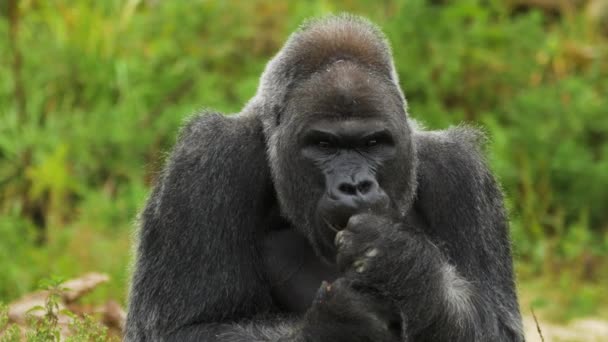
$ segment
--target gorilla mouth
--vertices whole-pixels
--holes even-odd
[[[339,222],[333,222],[325,218],[322,219],[323,223],[324,229],[331,231],[334,235],[338,232],[346,228],[346,226],[351,215],[349,217],[344,220],[340,220]]]
[[[329,264],[335,264],[336,260],[337,250],[334,244],[336,233],[342,229],[322,217],[316,225],[316,233],[313,232],[312,241],[313,248],[317,250],[317,254],[326,262]]]
[[[345,206],[330,200],[324,196],[319,205],[319,209],[320,225],[326,230],[335,232],[342,230],[346,227],[351,216],[355,215],[362,210],[353,206]]]
[[[345,228],[348,221],[348,218],[343,222],[339,225],[330,221],[326,218],[322,218],[317,226],[318,231],[315,238],[316,242],[315,244],[321,257],[326,261],[331,264],[335,264],[336,260],[335,259],[337,253],[337,249],[334,243],[336,234]]]
[[[328,239],[323,239],[325,243],[330,245],[330,246],[334,247],[334,246],[333,242],[337,233],[346,228],[346,223],[342,226],[338,226],[331,223],[328,220],[324,219],[323,222],[324,220],[323,229],[324,227],[327,232],[322,235],[328,235]]]
[[[325,218],[323,220],[325,224],[328,228],[336,233],[341,230],[345,229],[346,223],[342,225],[339,225],[333,224],[330,222]],[[348,220],[345,221],[348,222]]]

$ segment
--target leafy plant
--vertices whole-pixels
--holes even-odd
[[[36,306],[28,310],[26,331],[25,338],[27,342],[40,342],[59,341],[64,340],[70,342],[88,341],[99,342],[113,341],[118,339],[108,335],[107,328],[102,326],[90,316],[86,315],[80,317],[66,309],[61,309],[60,303],[61,295],[65,290],[61,286],[63,279],[56,277],[42,280],[39,285],[41,290],[47,291],[48,295],[43,306]],[[21,340],[21,333],[19,328],[14,324],[8,325],[8,307],[4,305],[0,304],[0,342],[12,342]],[[63,340],[59,323],[59,315],[68,316],[71,320],[68,327],[70,334]],[[34,314],[42,312],[42,316]]]

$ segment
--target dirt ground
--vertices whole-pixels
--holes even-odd
[[[540,328],[543,338],[539,334],[537,326],[532,315],[528,314],[523,317],[526,340],[530,342],[608,342],[608,320],[596,318],[577,319],[564,326],[539,319]],[[104,305],[94,308],[88,308],[75,302],[82,296],[109,280],[108,275],[97,273],[91,273],[65,282],[61,286],[66,290],[61,294],[60,307],[68,309],[74,313],[100,314],[106,326],[117,333],[123,328],[126,315],[124,311],[117,303],[110,301]],[[48,296],[48,291],[38,291],[24,296],[20,299],[13,302],[9,305],[9,322],[24,326],[26,314],[34,306],[44,306]],[[67,329],[67,323],[70,317],[60,315],[60,325]]]
[[[545,322],[539,321],[540,328],[545,342],[608,342],[608,321],[591,318],[587,319],[579,319],[572,322],[567,325],[563,326]],[[535,322],[532,316],[524,316],[524,328],[527,342],[541,342],[543,341],[539,335]]]

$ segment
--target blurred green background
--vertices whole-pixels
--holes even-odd
[[[87,299],[99,303],[111,298],[125,304],[135,220],[184,119],[205,107],[236,113],[254,93],[264,65],[305,18],[341,11],[363,14],[378,24],[390,39],[402,85],[409,100],[411,115],[434,129],[465,122],[484,128],[492,139],[487,149],[491,165],[503,184],[509,208],[522,311],[528,314],[530,306],[547,319],[560,320],[593,315],[608,317],[608,10],[605,0],[571,1],[572,6],[537,5],[543,1],[464,0],[460,1],[279,1],[43,0],[1,0],[0,9],[0,301],[8,302],[35,288],[39,279],[57,275],[68,278],[93,270],[108,273],[113,279]]]

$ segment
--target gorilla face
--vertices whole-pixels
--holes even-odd
[[[333,64],[323,72],[314,75],[302,82],[289,95],[288,104],[281,116],[280,126],[270,145],[276,147],[271,153],[271,163],[280,204],[283,212],[299,230],[306,234],[319,255],[328,260],[334,260],[335,252],[333,242],[336,230],[344,227],[351,216],[366,211],[384,214],[401,215],[396,208],[403,208],[414,189],[413,174],[413,147],[402,101],[395,86],[381,76],[355,63],[341,61]]]
[[[318,203],[315,215],[317,222],[316,226],[321,230],[316,233],[327,248],[332,246],[333,230],[338,230],[345,226],[351,216],[363,211],[386,212],[389,206],[389,197],[379,183],[377,172],[383,165],[394,162],[396,152],[393,136],[382,121],[370,119],[349,119],[341,121],[330,121],[320,120],[312,124],[304,131],[300,141],[302,156],[317,169],[317,174],[323,175],[324,183],[324,191]]]

